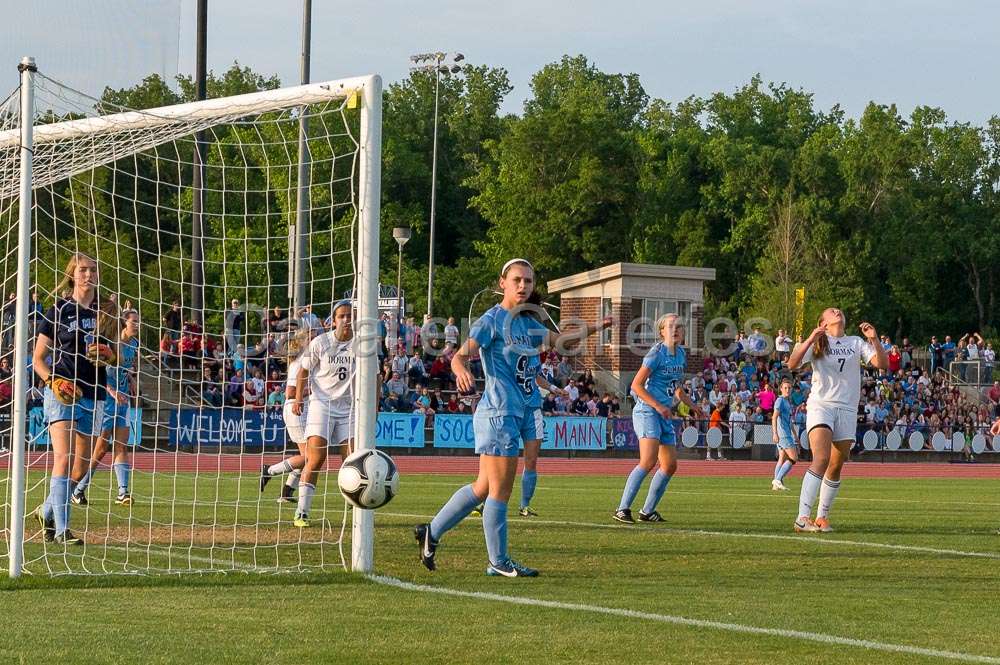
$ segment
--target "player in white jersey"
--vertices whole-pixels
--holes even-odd
[[[802,482],[799,511],[794,526],[796,532],[832,532],[828,517],[831,506],[839,490],[841,469],[855,440],[857,411],[861,390],[861,369],[863,361],[883,370],[888,368],[888,358],[874,327],[865,321],[858,326],[865,338],[845,335],[846,320],[841,310],[829,307],[820,316],[817,327],[806,341],[796,346],[788,360],[789,369],[794,370],[807,362],[812,364],[812,382],[807,404],[807,428],[813,461]],[[812,509],[818,493],[819,497],[816,521],[811,520]]]
[[[297,416],[292,409],[295,399],[298,374],[301,367],[300,357],[316,334],[309,328],[302,328],[287,344],[288,363],[285,393],[286,398],[283,407],[283,419],[288,437],[297,447],[299,452],[275,464],[262,466],[260,481],[260,491],[262,492],[272,477],[287,473],[289,475],[282,487],[278,502],[294,502],[294,491],[298,486],[305,461],[307,439],[305,435],[305,429],[308,401],[303,406],[303,413]],[[308,385],[305,398],[308,398]]]
[[[305,462],[299,484],[299,498],[294,524],[299,527],[310,527],[309,513],[315,489],[315,480],[327,457],[327,446],[331,444],[340,446],[341,456],[346,459],[352,447],[353,420],[353,385],[356,367],[352,323],[351,301],[338,301],[332,309],[333,326],[331,330],[316,337],[299,359],[300,367],[297,377],[295,400],[291,409],[294,415],[306,417],[304,434],[307,440]],[[304,408],[307,384],[309,392],[308,409]]]

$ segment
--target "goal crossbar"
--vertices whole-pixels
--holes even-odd
[[[213,124],[245,116],[344,99],[373,85],[375,77],[371,75],[245,94],[230,97],[210,99],[138,111],[129,111],[93,117],[36,125],[33,131],[33,143],[36,148],[45,144],[74,138],[99,136],[105,133],[144,130],[183,124],[188,134],[193,121],[202,121]],[[20,140],[20,129],[0,131],[0,150],[16,149]]]

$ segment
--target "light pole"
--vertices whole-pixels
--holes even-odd
[[[401,277],[402,257],[403,247],[411,237],[411,229],[407,227],[398,227],[393,229],[393,237],[396,241],[398,245],[397,285],[397,318],[401,319],[404,314],[401,287]]]
[[[442,73],[446,75],[460,72],[462,67],[456,64],[464,59],[464,55],[460,53],[433,52],[411,55],[411,71],[435,72],[435,93],[432,158],[432,181],[430,215],[429,253],[428,274],[427,317],[433,316],[433,291],[434,269],[435,231],[437,141],[438,127],[439,93],[440,77]]]

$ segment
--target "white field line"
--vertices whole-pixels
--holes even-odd
[[[913,504],[939,506],[947,505],[969,507],[1000,507],[1000,503],[994,502],[967,502],[946,500],[945,501],[883,498],[847,497],[838,495],[837,502],[848,501],[861,502]],[[769,491],[762,491],[758,493],[748,492],[729,492],[721,491],[717,492],[670,489],[669,494],[746,497],[759,498],[785,498],[794,495],[792,493]],[[570,487],[536,487],[536,492],[560,491],[585,492],[605,492],[608,488],[581,486]],[[407,485],[424,486],[439,486],[456,487],[458,483],[452,482],[430,481],[417,481],[406,479]]]
[[[605,615],[699,628],[762,636],[799,640],[885,652],[977,663],[1000,665],[1000,658],[989,656],[895,644],[802,631],[760,627],[624,609],[530,598],[483,592],[471,592],[406,582],[392,577],[371,575],[367,578],[378,584],[397,588],[403,590],[511,604]]]
[[[880,549],[949,556],[1000,560],[1000,552],[979,552],[917,546],[842,539],[832,539],[820,534],[799,536],[745,532],[728,532],[655,526],[648,527],[570,521],[548,520],[533,518],[524,524],[543,524],[559,526],[574,526],[587,528],[628,530],[634,532],[656,533],[729,538],[743,538],[787,541],[829,546],[841,546]],[[431,516],[416,514],[379,512],[381,515],[428,520]]]

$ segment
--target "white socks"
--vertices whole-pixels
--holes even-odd
[[[811,517],[813,506],[820,489],[823,479],[811,470],[808,470],[803,478],[800,493],[799,516],[806,517]]]
[[[836,497],[840,487],[841,481],[833,481],[825,477],[822,482],[822,486],[820,490],[819,499],[819,506],[817,512],[817,519],[828,517],[829,512],[833,502]]]
[[[281,462],[271,465],[267,470],[268,475],[273,476],[281,475],[293,471],[290,461],[286,459]]]
[[[311,509],[312,500],[315,492],[315,485],[308,483],[300,483],[299,488],[299,492],[297,512],[298,515],[308,515]]]

